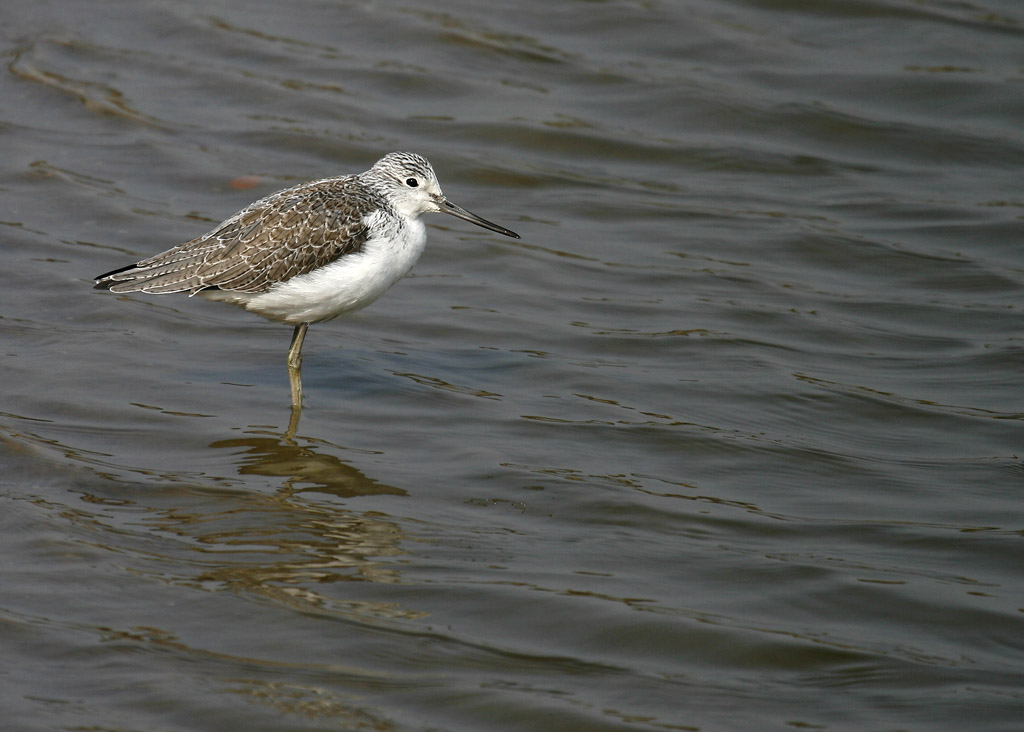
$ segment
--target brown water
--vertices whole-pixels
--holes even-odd
[[[1024,12],[1018,2],[565,2],[561,3],[91,2],[12,0],[0,12],[3,51],[0,176],[0,333],[5,378],[0,413],[0,657],[3,730],[244,730],[1021,730],[1024,713],[1024,339],[1020,309],[1024,300]],[[254,199],[297,181],[361,170],[396,148],[429,156],[450,199],[523,234],[514,242],[443,216],[430,218],[430,245],[413,275],[356,318],[312,326],[304,350],[305,412],[291,437],[284,356],[291,330],[198,298],[118,296],[90,289],[93,276],[195,236]]]

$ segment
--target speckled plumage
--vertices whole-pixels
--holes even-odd
[[[137,263],[99,276],[98,286],[116,292],[142,292],[156,294],[187,292],[193,296],[208,287],[250,293],[264,293],[274,285],[326,265],[340,257],[360,251],[370,232],[365,218],[378,209],[397,217],[385,194],[367,185],[365,174],[321,179],[279,191],[249,205],[204,235]]]
[[[374,210],[388,204],[378,195],[374,195],[355,175],[307,183],[275,193],[250,205],[205,234],[162,253],[101,277],[113,292],[184,293],[195,294],[208,287],[254,293],[265,292],[274,284],[311,271],[345,255],[358,252],[366,241],[368,228],[363,219]]]
[[[375,300],[410,270],[425,247],[426,231],[419,217],[428,212],[445,212],[515,239],[518,235],[446,201],[429,161],[413,153],[396,152],[388,154],[364,173],[312,181],[271,194],[240,211],[203,235],[157,255],[96,277],[96,287],[118,293],[139,292],[154,294],[187,293],[238,305],[270,319],[297,326],[289,356],[289,368],[297,373],[302,339],[307,325],[363,308]],[[301,384],[296,391],[297,374],[292,372],[293,403],[301,399]]]

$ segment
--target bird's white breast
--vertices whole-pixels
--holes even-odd
[[[377,211],[366,219],[371,234],[359,252],[348,254],[323,267],[275,285],[266,293],[235,299],[231,293],[221,293],[216,299],[231,300],[262,316],[291,324],[311,323],[330,319],[367,307],[411,270],[425,248],[426,232],[423,223],[417,219],[396,219]]]

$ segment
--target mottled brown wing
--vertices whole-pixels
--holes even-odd
[[[197,292],[210,287],[256,294],[267,291],[274,284],[311,271],[342,257],[359,251],[369,237],[364,218],[380,205],[375,196],[354,176],[311,182],[275,193],[247,207],[204,235],[131,266],[99,276],[97,285],[118,292],[140,291],[150,293]]]

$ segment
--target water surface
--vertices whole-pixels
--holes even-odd
[[[14,2],[3,11],[0,135],[3,396],[0,405],[3,715],[11,730],[972,730],[1018,730],[1024,709],[1022,389],[1024,17],[1016,2],[619,2],[399,4],[375,2]],[[200,298],[124,296],[90,290],[93,276],[196,236],[256,198],[302,180],[362,170],[396,148],[429,156],[450,199],[523,235],[514,242],[447,217],[429,218],[429,248],[412,275],[355,318],[312,326],[304,350],[305,410],[291,435],[285,357],[290,329]]]

